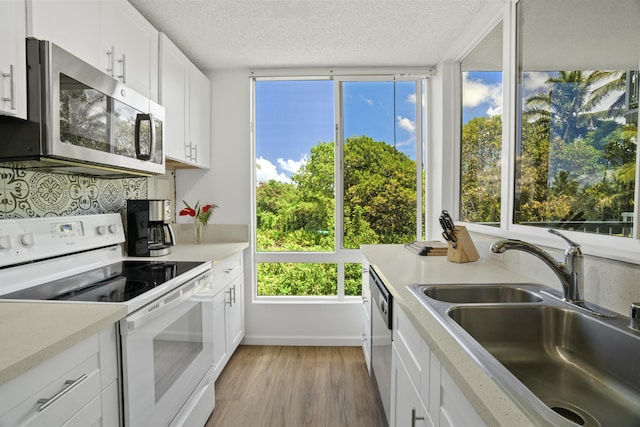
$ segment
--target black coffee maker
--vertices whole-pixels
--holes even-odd
[[[171,215],[171,202],[168,200],[155,200],[143,199],[141,200],[127,200],[127,229],[128,233],[127,238],[128,256],[160,256],[169,254],[175,242],[173,231],[169,223]]]

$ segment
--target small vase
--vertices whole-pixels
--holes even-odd
[[[205,224],[199,221],[195,221],[194,224],[194,240],[196,244],[201,244],[203,241],[204,234]]]

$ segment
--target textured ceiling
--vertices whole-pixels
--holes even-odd
[[[156,28],[165,33],[202,70],[250,68],[341,67],[384,66],[418,66],[433,65],[441,60],[453,42],[457,39],[486,3],[497,0],[287,0],[129,0]]]

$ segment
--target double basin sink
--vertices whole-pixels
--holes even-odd
[[[507,284],[491,285],[465,284],[461,285],[411,285],[410,290],[501,387],[530,417],[537,424],[564,426],[612,426],[619,427],[640,425],[640,333],[628,328],[628,319],[621,316],[614,319],[602,318],[552,297],[553,290],[536,284]]]

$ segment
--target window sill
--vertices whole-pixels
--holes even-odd
[[[579,244],[584,255],[593,256],[626,263],[640,265],[640,240],[631,238],[598,235],[572,231],[558,230],[573,241]],[[514,225],[508,230],[471,223],[459,223],[466,227],[470,232],[479,234],[489,239],[493,238],[500,239],[516,239],[525,241],[536,245],[563,250],[567,248],[566,242],[541,228]]]

